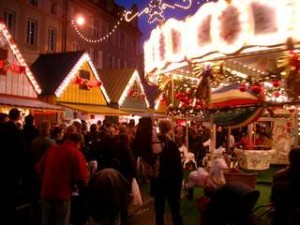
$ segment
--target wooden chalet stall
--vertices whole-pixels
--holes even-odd
[[[62,121],[69,123],[76,119],[84,120],[89,123],[94,123],[99,120],[103,120],[108,115],[118,116],[125,113],[121,111],[107,106],[110,100],[95,68],[88,54],[84,51],[79,51],[75,52],[71,52],[48,54],[43,54],[32,64],[31,68],[42,90],[40,96],[41,99],[50,103],[62,106],[64,110],[62,117]]]
[[[160,87],[169,116],[181,116],[187,118],[202,118],[211,121],[212,126],[221,125],[229,128],[248,125],[233,117],[248,114],[246,122],[253,122],[252,117],[258,119],[258,113],[278,107],[295,106],[295,115],[299,114],[300,76],[300,29],[298,25],[300,21],[299,11],[300,7],[300,2],[296,0],[271,1],[263,0],[220,0],[203,4],[195,14],[182,21],[170,19],[153,30],[148,41],[144,43],[145,61],[145,76],[148,81]],[[212,101],[215,94],[223,88],[229,87],[231,85],[238,85],[236,93],[221,101],[227,105],[218,105]],[[243,96],[248,90],[261,101],[243,104]],[[297,130],[299,125],[295,122],[292,129]],[[211,147],[214,150],[214,140]],[[213,133],[212,137],[213,141],[215,137]]]
[[[131,68],[126,69],[117,69],[105,71],[99,71],[101,79],[107,91],[108,95],[110,99],[110,105],[122,111],[127,113],[127,115],[121,116],[120,119],[122,121],[127,122],[131,119],[134,119],[136,123],[139,117],[149,115],[149,102],[145,93],[145,90],[138,72],[137,69]]]
[[[38,94],[41,94],[41,89],[21,54],[17,46],[7,28],[3,22],[0,22],[0,112],[4,113],[8,113],[11,108],[16,107],[20,109],[23,117],[29,114],[35,115],[35,121],[38,125],[41,120],[49,120],[53,122],[56,122],[60,113],[60,107],[38,100]]]

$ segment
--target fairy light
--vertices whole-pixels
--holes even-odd
[[[130,22],[137,17],[139,17],[145,14],[149,15],[148,22],[151,24],[155,22],[160,22],[165,21],[164,13],[166,9],[171,9],[176,10],[174,9],[188,10],[192,5],[193,0],[181,0],[184,2],[181,4],[177,3],[171,4],[163,2],[163,0],[151,0],[147,7],[146,7],[142,10],[139,12],[133,13],[133,11],[125,11],[122,15],[118,21],[113,27],[113,28],[104,35],[102,37],[95,39],[89,38],[82,32],[81,32],[79,27],[78,26],[82,25],[84,22],[84,18],[80,17],[75,21],[73,19],[70,21],[72,26],[76,32],[79,37],[83,40],[89,43],[94,44],[100,43],[106,40],[115,33],[118,28],[125,17],[125,22]]]
[[[0,31],[3,35],[5,39],[6,39],[8,43],[10,48],[15,56],[20,65],[25,67],[26,75],[33,86],[35,90],[39,95],[42,91],[40,87],[34,77],[32,73],[24,59],[19,50],[16,44],[13,40],[13,38],[9,32],[6,26],[3,22],[0,22]]]
[[[78,36],[85,41],[89,43],[95,44],[100,43],[106,40],[115,33],[118,28],[123,20],[124,20],[124,15],[126,14],[123,14],[117,22],[110,31],[101,37],[97,39],[91,39],[89,38],[81,32],[78,26],[79,25],[76,20],[71,20],[71,24],[76,32],[77,32]]]

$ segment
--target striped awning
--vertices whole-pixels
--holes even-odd
[[[263,94],[253,92],[250,88],[244,91],[240,91],[239,85],[230,85],[221,88],[218,90],[213,92],[211,98],[212,107],[216,109],[223,109],[214,114],[214,123],[221,126],[228,126],[232,128],[242,127],[257,120],[263,113],[264,109],[260,107],[258,107],[259,103],[263,103]],[[224,110],[227,106],[229,110]],[[229,108],[234,107],[235,108]]]

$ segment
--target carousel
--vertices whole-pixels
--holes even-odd
[[[296,24],[300,23],[300,2],[296,0],[285,0],[273,2],[265,0],[220,0],[203,4],[194,15],[189,17],[182,21],[170,19],[153,30],[148,41],[144,43],[145,63],[145,78],[153,85],[157,85],[161,92],[159,103],[165,106],[168,117],[173,118],[182,118],[188,120],[198,120],[210,123],[211,131],[210,154],[213,158],[216,153],[216,127],[221,126],[227,129],[229,138],[233,130],[247,128],[241,138],[248,139],[248,144],[240,143],[233,148],[240,168],[250,170],[264,170],[269,168],[270,164],[288,164],[287,156],[291,147],[298,144],[299,101],[300,89],[296,87],[300,85],[300,27]],[[229,151],[229,145],[225,145],[226,151]]]

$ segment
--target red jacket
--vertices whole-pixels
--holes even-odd
[[[40,175],[42,179],[41,198],[49,198],[61,200],[71,200],[72,191],[74,190],[75,184],[78,184],[86,186],[89,178],[89,174],[87,164],[83,155],[73,142],[67,140],[61,145],[51,146],[43,156],[36,166],[37,171]]]

